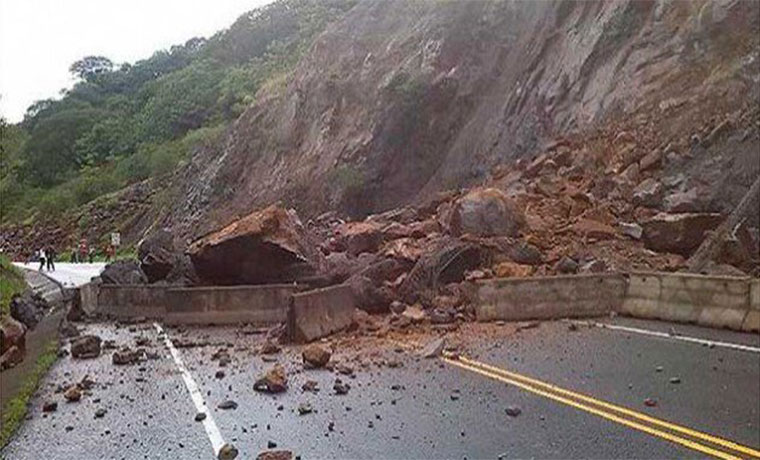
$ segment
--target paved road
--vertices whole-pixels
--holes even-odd
[[[78,287],[90,281],[92,277],[97,276],[102,272],[105,267],[106,263],[81,263],[77,264],[69,263],[56,263],[54,271],[43,270],[42,273],[61,283],[65,287]],[[14,262],[14,265],[29,270],[37,271],[39,268],[39,263],[32,263]]]
[[[272,356],[289,370],[289,390],[276,396],[253,392],[252,385],[259,373],[273,365],[256,351],[264,338],[236,328],[167,329],[168,335],[210,415],[205,422],[194,422],[196,408],[177,364],[153,324],[118,327],[112,324],[93,324],[86,327],[123,346],[142,336],[151,339],[147,349],[159,355],[134,366],[116,367],[110,363],[110,351],[95,360],[77,361],[65,357],[56,365],[32,404],[31,417],[2,454],[14,459],[117,458],[213,458],[212,446],[224,440],[236,444],[243,458],[252,458],[273,443],[308,458],[700,458],[751,458],[760,445],[760,336],[676,325],[677,336],[654,336],[639,332],[583,326],[572,329],[564,322],[544,322],[538,327],[517,331],[515,325],[466,324],[446,338],[462,357],[452,360],[419,358],[413,349],[436,334],[433,330],[409,335],[392,332],[383,338],[349,337],[331,339],[334,362],[348,364],[356,370],[353,378],[329,370],[303,370],[297,347],[289,347]],[[81,402],[66,404],[55,390],[60,383],[80,380],[87,373],[95,378],[97,385]],[[670,331],[668,323],[614,319],[605,322],[633,330]],[[348,395],[335,395],[331,388],[337,376],[352,385]],[[61,400],[57,413],[43,415],[40,407],[45,400]],[[212,356],[220,350],[228,350],[233,362],[222,368]],[[317,394],[300,390],[306,380],[316,380],[321,390]],[[227,398],[237,402],[237,410],[223,410],[216,407]],[[314,413],[298,415],[299,404],[310,403]],[[520,416],[512,417],[505,412],[510,405],[520,407]],[[586,395],[586,400],[562,392],[557,387]],[[98,407],[109,410],[102,419],[93,418]],[[643,404],[648,397],[658,402],[654,408]],[[684,340],[692,337],[706,340],[705,345]],[[724,344],[742,344],[746,349],[733,349]],[[190,342],[202,345],[190,348],[178,346]],[[618,406],[630,409],[625,415]]]

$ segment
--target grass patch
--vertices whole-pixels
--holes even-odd
[[[12,436],[26,415],[28,402],[38,387],[41,380],[57,359],[58,345],[57,338],[49,342],[44,351],[37,359],[35,369],[31,374],[27,376],[18,395],[9,401],[2,409],[2,429],[0,432],[0,448],[3,448],[10,440]]]
[[[15,294],[23,292],[27,288],[22,272],[16,267],[12,265],[10,260],[7,256],[0,254],[0,317],[9,313],[9,304],[11,299]]]

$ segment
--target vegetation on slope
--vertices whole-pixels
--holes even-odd
[[[0,317],[9,313],[9,306],[11,298],[16,294],[23,292],[27,287],[22,272],[11,264],[9,258],[0,253]]]
[[[88,56],[72,64],[70,70],[78,80],[72,89],[63,91],[61,98],[37,101],[29,107],[23,121],[15,126],[2,121],[0,131],[0,224],[19,223],[37,216],[52,218],[74,207],[135,182],[172,172],[195,146],[215,139],[253,101],[258,90],[268,81],[280,78],[292,68],[317,34],[354,4],[354,0],[281,0],[244,14],[229,28],[207,39],[194,38],[136,63],[117,66],[106,57]]]

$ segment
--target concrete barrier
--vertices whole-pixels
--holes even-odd
[[[599,275],[588,275],[522,278],[510,278],[478,281],[475,308],[477,321],[544,319],[566,317],[583,317],[603,315],[619,307],[622,302],[626,287],[625,279],[619,274],[603,274]]]
[[[355,307],[355,303],[352,291],[348,285],[338,285],[330,287],[294,294],[288,320],[288,327],[291,340],[298,342],[308,342],[345,329],[351,324]]]
[[[141,285],[113,285],[101,284],[96,287],[92,284],[88,289],[97,289],[97,306],[94,310],[99,314],[119,318],[145,317],[152,319],[160,319],[166,315],[166,296],[167,288],[163,286]],[[85,290],[86,295],[93,295]],[[80,287],[80,297],[83,292]]]
[[[166,313],[163,320],[168,324],[236,324],[240,323],[273,324],[287,321],[288,310],[295,287],[290,284],[280,284],[278,285],[195,287],[189,288],[171,288],[166,290]]]
[[[628,275],[627,291],[619,312],[630,316],[696,324],[704,326],[742,330],[758,330],[753,324],[753,317],[749,315],[752,292],[752,284],[758,282],[745,278],[712,276],[684,273],[671,273],[638,272]]]

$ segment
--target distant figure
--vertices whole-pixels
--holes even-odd
[[[70,263],[77,263],[78,261],[77,249],[76,246],[71,249]]]
[[[46,253],[47,269],[49,271],[55,271],[54,261],[55,261],[56,254],[55,250],[52,246],[48,246],[48,247],[45,252]]]
[[[45,257],[45,253],[44,249],[40,248],[38,252],[38,256],[40,264],[39,269],[38,271],[42,271],[45,267],[46,260]]]
[[[113,245],[109,244],[106,248],[105,253],[105,260],[107,263],[111,261],[114,256],[114,249]]]
[[[88,250],[87,240],[83,237],[80,241],[79,246],[79,261],[83,263],[86,259],[87,261],[89,251]]]
[[[88,259],[89,263],[93,263],[95,255],[96,252],[94,248],[90,248],[89,252],[88,253]]]

